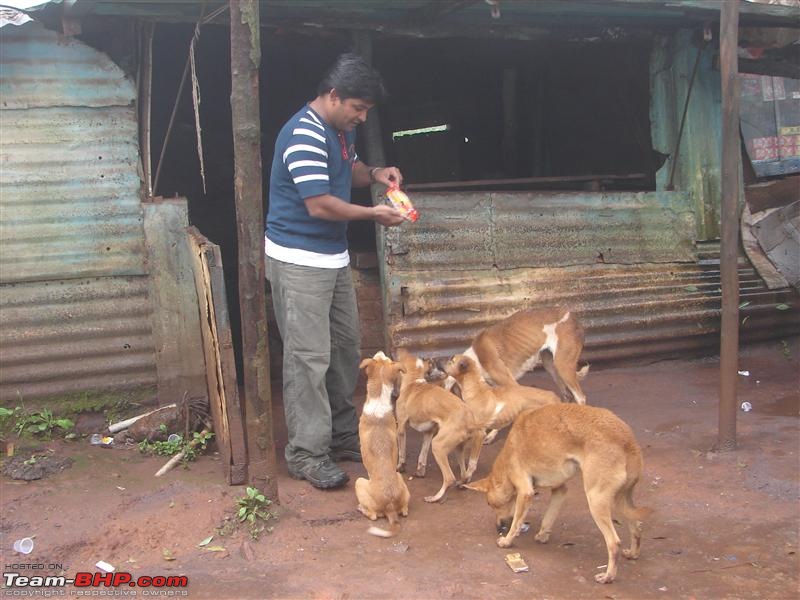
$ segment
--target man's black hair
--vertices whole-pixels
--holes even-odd
[[[335,89],[341,101],[351,98],[361,99],[377,104],[381,103],[387,95],[382,78],[378,72],[369,66],[361,56],[351,53],[340,55],[321,80],[317,88],[318,95],[323,95]]]

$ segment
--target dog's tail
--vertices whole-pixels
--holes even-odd
[[[367,531],[370,534],[379,537],[388,538],[393,537],[400,533],[401,526],[397,512],[391,512],[386,515],[389,522],[389,528],[385,529],[374,526],[369,527]]]
[[[579,380],[583,380],[588,374],[590,368],[590,364],[588,363],[581,368],[581,369],[576,372],[576,374]]]
[[[641,475],[643,467],[641,452],[637,450],[638,451],[628,454],[626,461],[626,467],[627,479],[617,498],[617,505],[623,516],[630,521],[644,521],[653,513],[652,509],[644,507],[636,507],[633,501],[633,493]]]
[[[636,507],[633,502],[633,486],[632,486],[623,491],[619,504],[619,508],[625,518],[630,521],[645,521],[653,512],[652,508],[644,507]]]

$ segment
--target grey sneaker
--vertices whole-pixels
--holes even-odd
[[[327,457],[316,463],[303,465],[299,467],[288,466],[288,471],[290,476],[295,479],[304,479],[308,481],[315,487],[322,489],[329,489],[339,487],[345,484],[350,477],[328,457]]]
[[[336,449],[332,449],[330,455],[333,460],[338,462],[343,461],[362,462],[362,456],[359,448],[337,448]]]

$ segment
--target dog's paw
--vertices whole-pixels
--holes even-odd
[[[639,555],[639,551],[635,552],[629,549],[623,549],[622,552],[623,556],[627,559],[634,560],[638,559]]]
[[[507,548],[512,546],[512,544],[513,540],[508,539],[506,536],[502,536],[498,538],[496,542],[499,547],[503,548]]]
[[[594,576],[596,582],[598,583],[605,584],[613,582],[614,577],[608,573],[602,573]]]
[[[534,539],[538,542],[544,544],[548,542],[549,541],[550,533],[549,531],[540,531],[535,535]]]
[[[405,463],[400,463],[402,464],[398,464],[396,469],[398,473],[403,473],[406,471],[406,467]]]
[[[424,496],[424,501],[430,503],[434,503],[442,501],[442,499],[435,496],[426,496],[425,498]]]
[[[424,468],[420,468],[418,467],[415,473],[415,476],[419,478],[424,478],[426,474],[426,469]]]

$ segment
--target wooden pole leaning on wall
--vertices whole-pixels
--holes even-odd
[[[259,1],[255,0],[230,0],[231,66],[232,91],[231,96],[234,161],[234,180],[238,246],[238,268],[245,398],[245,427],[248,440],[248,481],[274,500],[278,501],[277,470],[274,447],[265,296],[265,284],[261,156],[260,147],[260,103],[259,99],[260,31]]]
[[[739,334],[739,292],[738,267],[740,171],[741,159],[740,155],[738,61],[737,57],[738,37],[739,0],[722,2],[720,24],[720,68],[722,104],[721,213],[721,278],[722,296],[721,319],[719,425],[716,451],[734,450],[736,445],[737,393]]]
[[[366,152],[366,165],[383,167],[387,165],[380,119],[379,114],[379,107],[374,107],[369,112],[366,122],[361,126],[359,134],[363,135]],[[362,56],[369,65],[373,67],[373,39],[370,31],[352,31],[351,35],[352,43],[352,51]],[[375,223],[376,243],[380,281],[386,281],[385,272],[386,267],[385,250],[387,229]],[[390,350],[392,345],[387,326],[390,302],[387,295],[387,287],[382,282],[382,301],[384,350]],[[371,198],[374,205],[382,202],[385,191],[385,186],[378,184],[371,184]],[[398,231],[392,232],[397,235]]]

